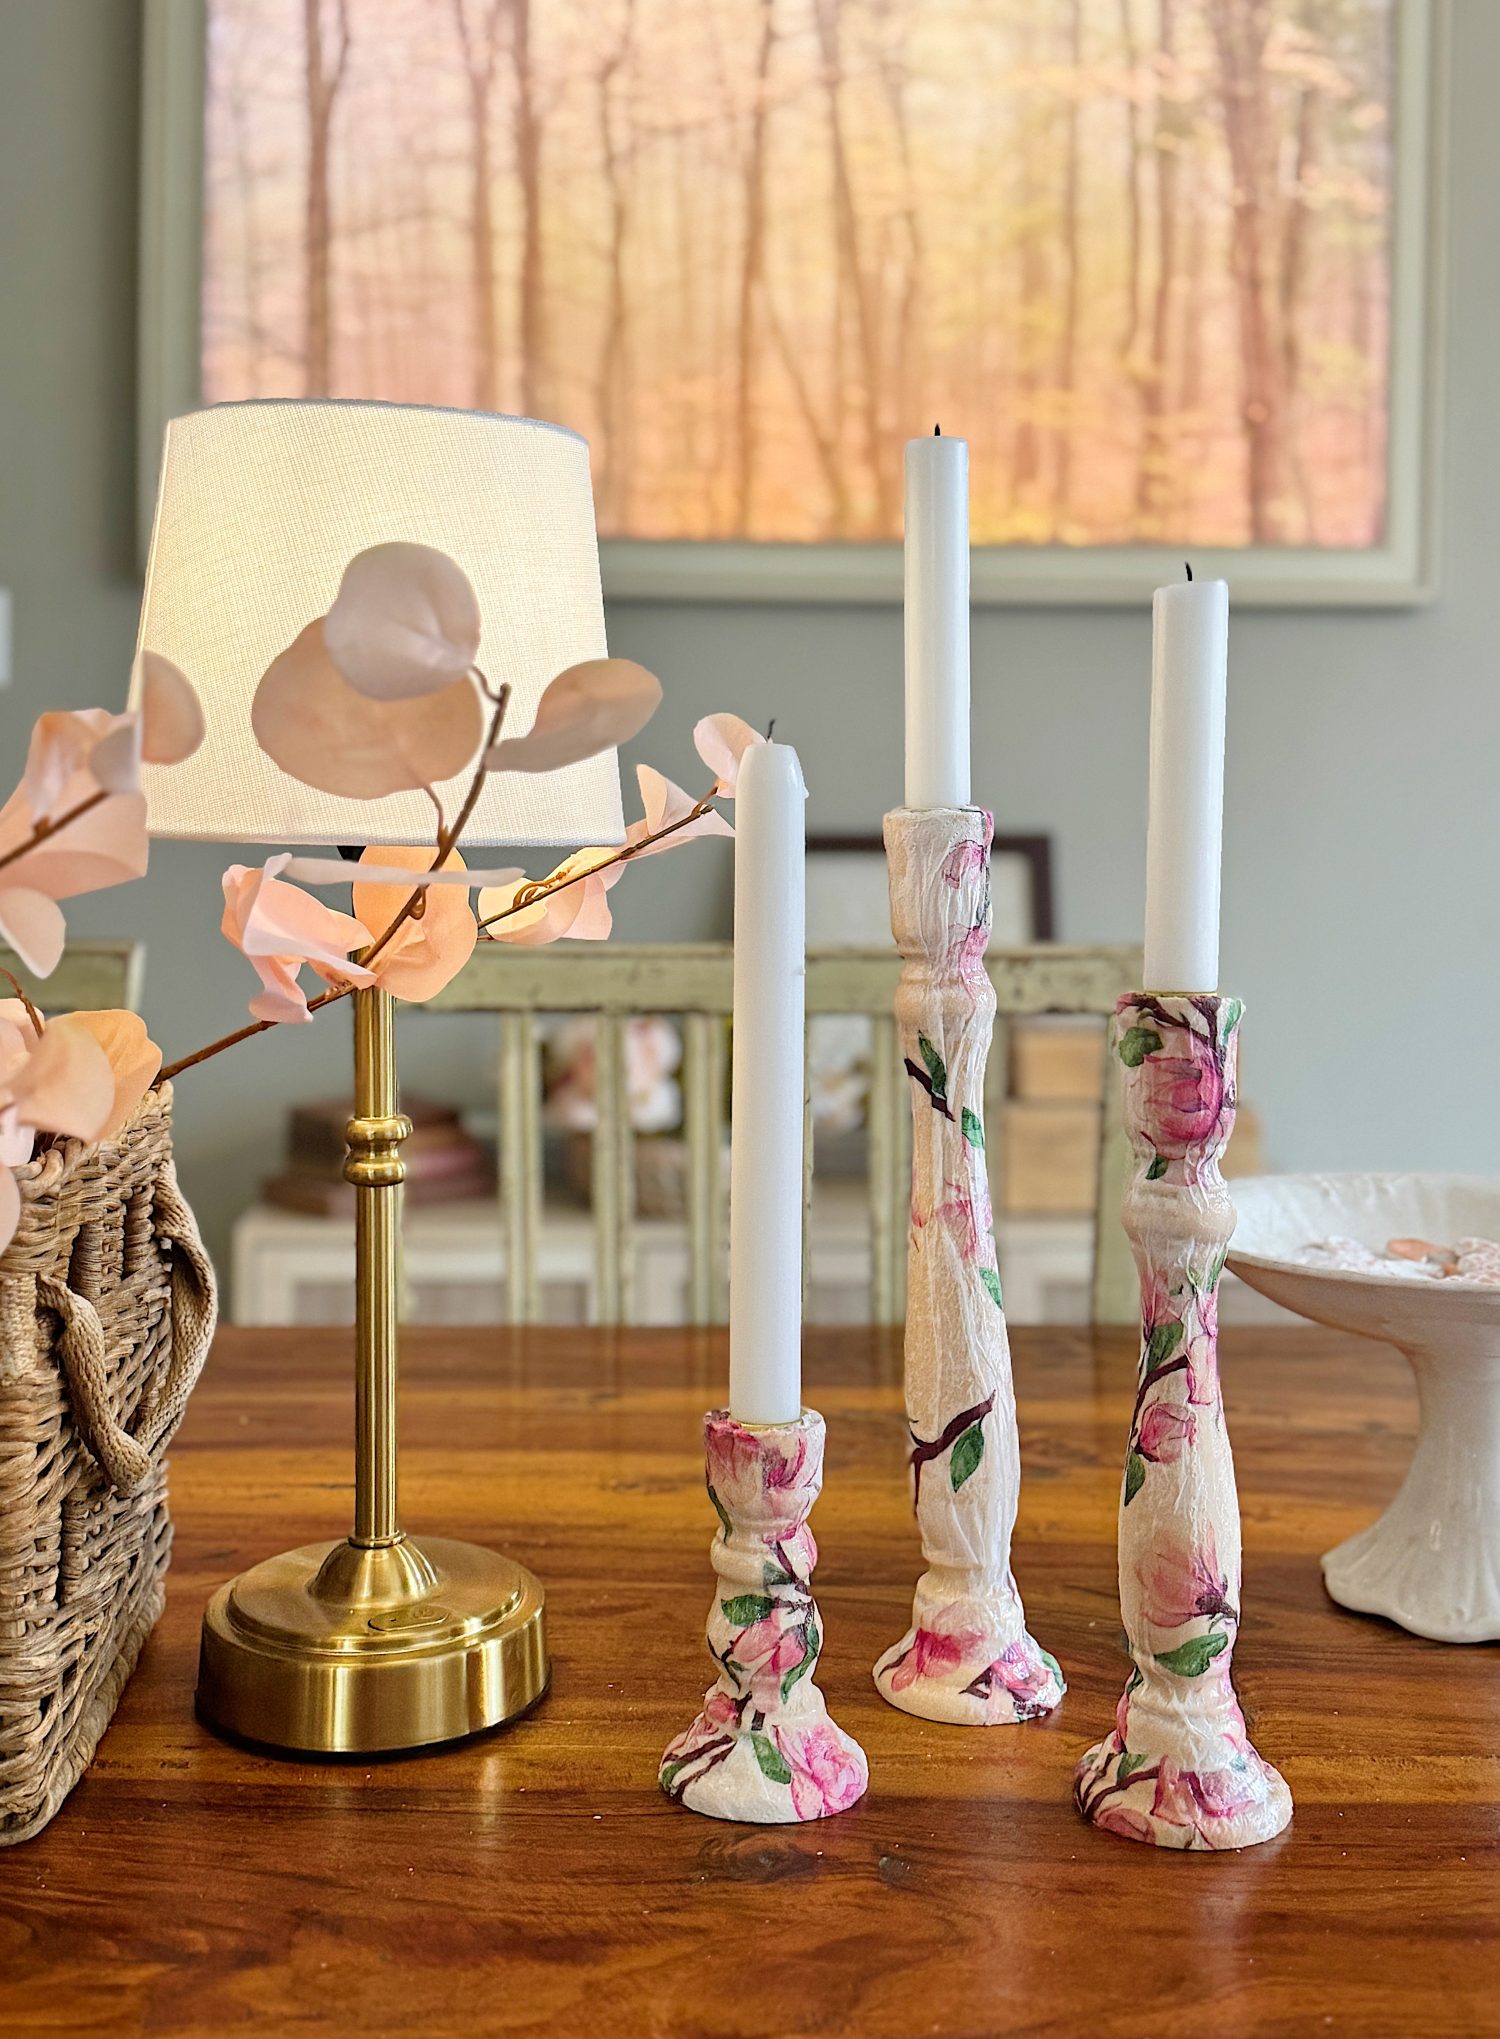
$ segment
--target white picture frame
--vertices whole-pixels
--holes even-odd
[[[1405,608],[1432,600],[1438,587],[1438,489],[1449,0],[1392,0],[1395,25],[1395,151],[1386,534],[1382,545],[1363,549],[1279,547],[1193,548],[1195,573],[1230,580],[1237,606]],[[142,551],[149,533],[163,430],[168,419],[200,402],[198,369],[206,0],[144,0],[138,360],[138,503]],[[605,589],[609,600],[898,603],[902,592],[901,548],[895,543],[765,543],[605,539],[600,546]],[[1158,584],[1181,574],[1180,547],[976,546],[972,560],[972,599],[977,606],[1137,605]]]

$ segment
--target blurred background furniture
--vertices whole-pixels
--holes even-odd
[[[110,1009],[139,1010],[146,950],[141,942],[100,940],[71,940],[57,967],[47,979],[39,979],[26,969],[12,950],[0,946],[0,969],[18,981],[26,993],[44,1013]],[[9,985],[0,981],[0,996],[9,995]]]
[[[599,951],[482,947],[429,1011],[493,1012],[498,1018],[498,1210],[488,1199],[412,1208],[406,1220],[406,1313],[411,1322],[725,1322],[727,1039],[733,956],[728,944],[626,944]],[[1074,948],[1046,945],[993,951],[987,961],[999,1009],[987,1097],[991,1183],[1001,1222],[1001,1267],[1013,1320],[1129,1322],[1136,1312],[1133,1270],[1116,1220],[1125,1158],[1113,1113],[1100,1112],[1104,1024],[1117,995],[1139,976],[1139,952],[1127,945]],[[808,1146],[808,1314],[811,1320],[897,1322],[903,1317],[909,1159],[909,1087],[898,1057],[891,1004],[901,960],[888,948],[810,952],[807,985],[809,1032],[823,1019],[861,1021],[868,1058],[855,1077],[862,1121],[858,1142],[816,1134]],[[344,1320],[353,1242],[347,1221],[259,1205],[241,1217],[234,1233],[234,1317],[245,1324]],[[681,1215],[637,1215],[637,1157],[651,1142],[630,1123],[629,1027],[643,1015],[670,1015],[681,1028]],[[543,1047],[549,1015],[589,1015],[593,1023],[590,1210],[548,1184],[543,1127]],[[1035,1119],[1049,1108],[1074,1111],[1063,1136]],[[1028,1173],[1012,1185],[1012,1141]],[[1026,1147],[1047,1159],[1038,1187]],[[1063,1019],[1057,1039],[1039,1024]]]

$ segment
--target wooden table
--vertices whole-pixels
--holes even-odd
[[[1229,1331],[1224,1362],[1245,1515],[1246,1621],[1235,1665],[1257,1738],[1298,1796],[1290,1833],[1240,1857],[1164,1857],[1082,1827],[1068,1804],[1074,1759],[1108,1722],[1122,1679],[1112,1540],[1132,1341],[1118,1333],[1022,1332],[1016,1341],[1026,1479],[1016,1563],[1035,1631],[1062,1660],[1072,1689],[1051,1721],[981,1732],[934,1728],[885,1708],[868,1666],[904,1625],[916,1554],[902,1482],[896,1343],[861,1330],[809,1334],[809,1395],[829,1418],[828,1487],[818,1511],[825,1689],[872,1759],[869,1797],[846,1816],[797,1830],[721,1827],[668,1804],[653,1782],[659,1750],[691,1716],[707,1677],[700,1630],[710,1588],[698,1418],[726,1378],[721,1343],[706,1333],[413,1333],[405,1368],[406,1508],[411,1524],[494,1541],[537,1568],[549,1588],[556,1676],[549,1700],[514,1729],[415,1760],[304,1764],[224,1744],[193,1721],[191,1702],[198,1617],[211,1586],[252,1559],[343,1526],[349,1365],[344,1333],[224,1332],[173,1457],[178,1544],[168,1608],[91,1772],[45,1835],[0,1857],[0,2028],[8,2034],[508,2034],[987,2039],[987,2035],[1472,2034],[1500,2031],[1500,1652],[1439,1646],[1335,1609],[1322,1595],[1316,1555],[1367,1519],[1396,1484],[1412,1428],[1415,1397],[1395,1355],[1326,1333]]]

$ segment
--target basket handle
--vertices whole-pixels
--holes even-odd
[[[175,1432],[205,1361],[217,1319],[215,1278],[192,1215],[178,1189],[174,1170],[167,1168],[156,1184],[154,1224],[158,1235],[173,1244],[171,1303],[172,1356],[169,1370],[157,1389],[143,1400],[137,1418],[137,1435],[127,1432],[113,1414],[106,1369],[107,1345],[95,1305],[52,1277],[38,1277],[37,1292],[42,1303],[56,1314],[62,1328],[57,1351],[66,1377],[74,1421],[80,1437],[119,1494],[126,1499],[146,1485],[163,1448]]]

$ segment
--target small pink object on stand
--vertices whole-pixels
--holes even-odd
[[[1051,1711],[1066,1690],[1057,1661],[1031,1638],[1010,1564],[1020,1488],[1019,1446],[1008,1342],[993,1236],[982,1119],[984,1076],[997,1002],[983,961],[992,924],[988,864],[993,818],[980,808],[899,809],[884,818],[893,931],[905,965],[895,1004],[901,1046],[912,1085],[913,1151],[905,1356],[905,1392],[914,1506],[927,1568],[916,1586],[912,1627],[874,1666],[876,1687],[893,1705],[927,1720],[977,1726],[1017,1722]]]
[[[863,1795],[868,1781],[867,1761],[859,1745],[832,1721],[814,1676],[822,1644],[822,1621],[810,1587],[818,1551],[807,1520],[822,1484],[825,1425],[820,1414],[806,1409],[797,1423],[751,1428],[720,1409],[705,1417],[706,1486],[721,1523],[710,1550],[719,1585],[708,1619],[706,1640],[719,1672],[694,1723],[667,1747],[658,1778],[668,1796],[712,1818],[760,1823],[794,1823],[844,1811]]]
[[[1124,1201],[1124,1219],[1140,1273],[1143,1321],[1140,1366],[1119,1513],[1118,1548],[1121,1609],[1134,1667],[1117,1709],[1115,1730],[1083,1757],[1075,1779],[1076,1806],[1091,1824],[1161,1848],[1231,1850],[1270,1839],[1285,1827],[1293,1814],[1290,1789],[1251,1744],[1230,1674],[1241,1604],[1241,1519],[1217,1369],[1217,1290],[1236,1216],[1218,1164],[1234,1122],[1239,1000],[1139,993],[1119,1000],[1111,1041],[1123,1074],[1123,1110],[1137,1164]]]

